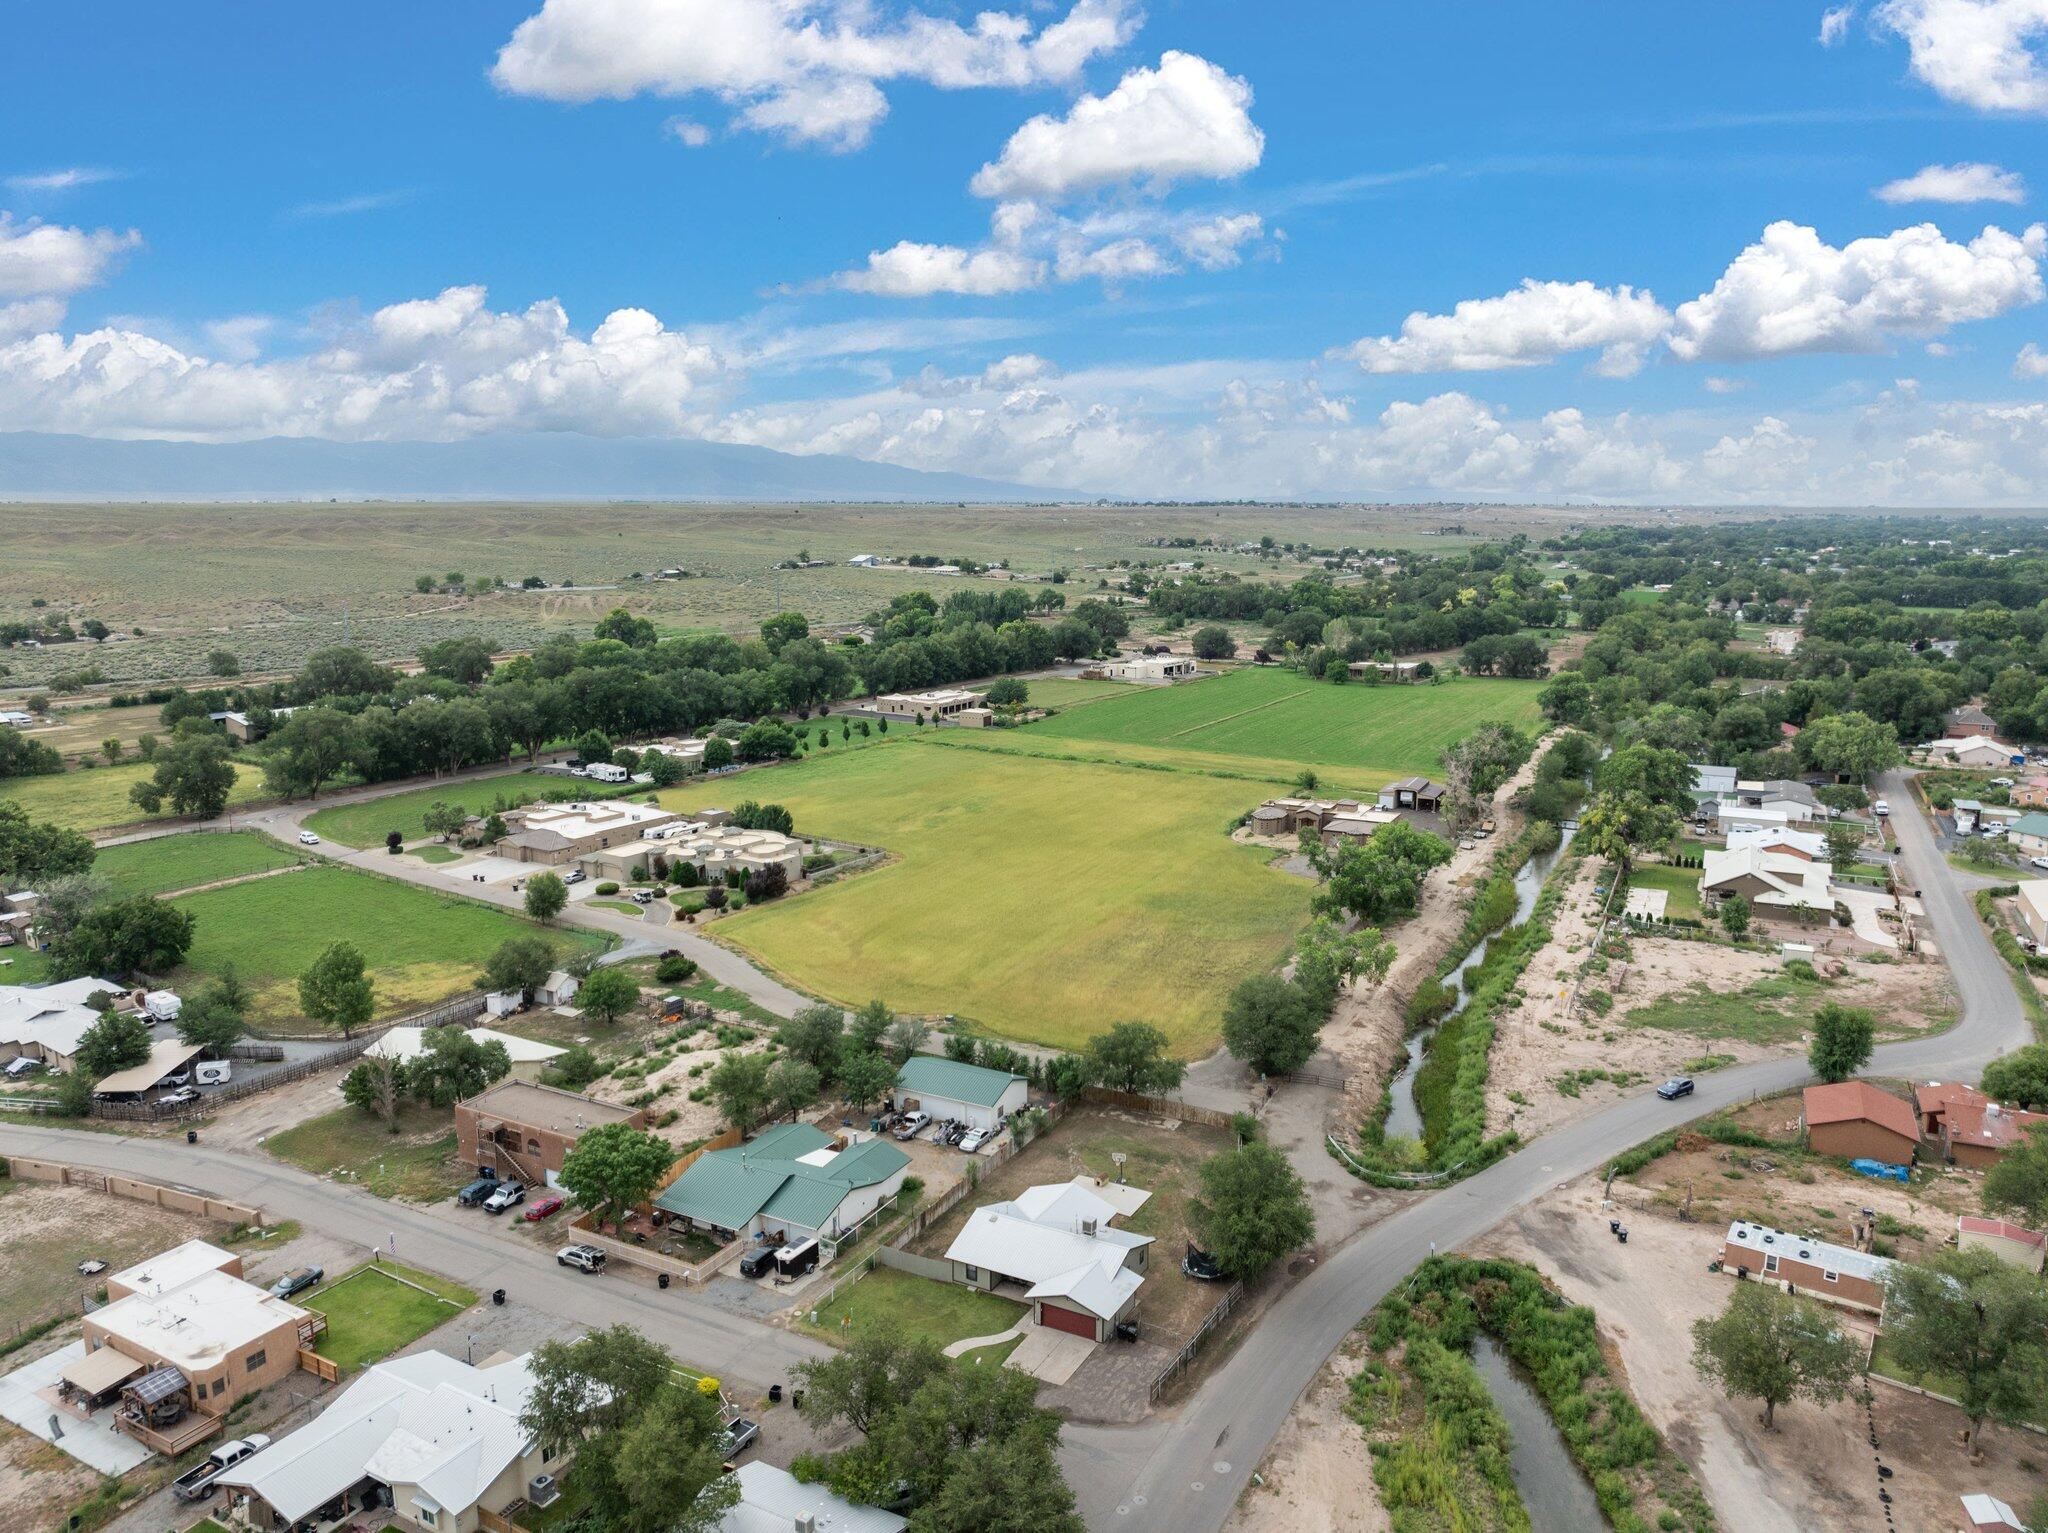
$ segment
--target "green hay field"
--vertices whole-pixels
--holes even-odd
[[[153,768],[137,762],[128,765],[74,771],[46,776],[0,779],[0,798],[17,801],[31,819],[85,832],[152,819],[129,800],[130,788],[151,774]],[[230,796],[230,808],[253,801],[262,795],[262,773],[252,766],[236,764],[237,782]]]
[[[468,991],[485,958],[506,938],[538,930],[521,917],[471,900],[440,896],[407,884],[340,867],[322,867],[273,879],[264,879],[180,897],[174,902],[192,914],[197,926],[186,964],[175,977],[179,988],[232,962],[256,994],[256,1015],[265,1022],[299,1018],[296,979],[331,942],[343,937],[359,946],[370,962],[380,1017],[427,1005]],[[560,949],[602,946],[602,938],[590,933],[558,929],[551,935]]]
[[[1091,703],[1017,732],[1023,741],[1075,743],[1187,755],[1191,764],[1287,775],[1306,767],[1351,787],[1370,787],[1399,776],[1435,772],[1442,749],[1481,723],[1499,721],[1531,729],[1539,720],[1538,682],[1457,678],[1438,685],[1336,686],[1279,669],[1248,669],[1211,679],[1135,692],[1130,696]]]
[[[1143,1019],[1167,1031],[1180,1055],[1197,1058],[1214,1047],[1223,997],[1237,981],[1277,960],[1304,919],[1311,885],[1266,866],[1267,854],[1230,842],[1228,823],[1264,795],[1256,786],[1198,775],[940,746],[933,740],[893,740],[885,746],[809,761],[748,777],[747,795],[788,805],[799,830],[887,847],[900,859],[880,869],[719,921],[712,930],[797,985],[852,1005],[878,995],[898,1009],[925,1014],[957,1013],[999,1034],[1069,1048],[1118,1020]],[[697,805],[703,790],[677,789],[661,796],[673,808]]]
[[[424,814],[436,802],[454,803],[473,813],[488,813],[501,798],[514,807],[538,799],[545,790],[559,797],[599,798],[613,796],[601,787],[558,776],[527,772],[511,772],[501,775],[425,787],[364,802],[316,811],[305,819],[306,827],[325,839],[357,848],[382,845],[390,831],[397,830],[408,841],[426,836]]]
[[[299,859],[276,842],[254,831],[192,833],[104,848],[97,856],[93,871],[109,880],[119,894],[165,894],[227,879],[295,865]]]

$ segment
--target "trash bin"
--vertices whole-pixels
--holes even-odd
[[[198,1140],[198,1133],[196,1129],[188,1129],[186,1132],[186,1142],[190,1145],[196,1144]]]
[[[769,1394],[770,1403],[780,1403],[783,1395],[783,1386],[780,1382],[770,1385]]]
[[[666,1290],[670,1287],[671,1275],[666,1272],[660,1272],[657,1276],[658,1287],[662,1290]]]
[[[502,1288],[497,1288],[492,1291],[492,1302],[494,1306],[503,1306],[506,1302],[506,1291]]]

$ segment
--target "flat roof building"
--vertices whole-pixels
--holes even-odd
[[[874,712],[889,718],[948,718],[965,708],[980,707],[986,703],[986,694],[962,689],[937,689],[917,692],[884,694],[875,698],[871,706]]]
[[[642,837],[649,829],[680,817],[673,811],[649,805],[615,801],[536,805],[504,813],[509,833],[494,845],[494,854],[518,861],[559,865],[610,846]]]
[[[507,1078],[455,1106],[458,1158],[481,1174],[520,1180],[529,1185],[555,1185],[567,1154],[583,1132],[603,1124],[621,1122],[644,1128],[645,1110],[611,1104],[559,1088]]]

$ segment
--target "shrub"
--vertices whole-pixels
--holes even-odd
[[[616,895],[620,890],[620,885],[615,881],[608,880],[600,882],[594,886],[594,894],[601,896]]]
[[[655,976],[658,982],[665,984],[679,984],[691,980],[698,972],[698,964],[693,960],[679,954],[663,957],[658,963]]]

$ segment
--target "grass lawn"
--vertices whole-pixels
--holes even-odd
[[[1263,970],[1287,948],[1306,913],[1310,885],[1267,866],[1267,854],[1229,841],[1226,825],[1263,796],[1257,787],[1193,775],[947,747],[928,738],[779,768],[748,782],[746,795],[787,805],[801,831],[889,848],[900,860],[807,893],[721,919],[712,930],[808,991],[851,1005],[879,996],[900,1011],[963,1016],[1003,1035],[1071,1049],[1114,1020],[1138,1018],[1163,1028],[1182,1057],[1202,1057],[1214,1046],[1222,997],[1245,975]],[[683,809],[703,801],[702,788],[663,793],[664,804]]]
[[[433,1203],[450,1196],[468,1181],[453,1159],[456,1142],[451,1113],[412,1104],[398,1113],[396,1134],[386,1133],[382,1122],[349,1106],[306,1121],[263,1141],[267,1152],[312,1172],[357,1185],[381,1197]]]
[[[1898,1381],[1945,1396],[1952,1400],[1959,1397],[1960,1381],[1952,1376],[1915,1373],[1896,1360],[1888,1348],[1885,1339],[1880,1335],[1875,1344],[1871,1356],[1870,1371]],[[2026,1417],[2037,1426],[2048,1427],[2048,1402],[2044,1402]]]
[[[1667,895],[1665,914],[1669,917],[1702,918],[1702,907],[1699,893],[1700,869],[1660,865],[1638,865],[1631,870],[1630,887],[1665,891]]]
[[[1027,706],[1064,709],[1109,698],[1127,696],[1139,688],[1134,683],[1073,677],[1041,677],[1025,679],[1028,694]]]
[[[460,861],[462,853],[447,846],[435,843],[428,843],[411,849],[409,855],[415,856],[425,862],[436,865]]]
[[[154,769],[137,762],[127,765],[69,772],[47,776],[12,778],[0,782],[0,798],[17,801],[31,819],[81,831],[87,831],[152,819],[129,800],[130,787],[150,776]],[[236,784],[230,795],[230,807],[255,800],[262,794],[262,772],[245,764],[236,764]]]
[[[104,848],[95,860],[93,871],[110,879],[119,895],[165,894],[231,878],[295,865],[300,859],[268,837],[252,831],[194,833]]]
[[[632,917],[643,917],[647,908],[633,902],[602,898],[594,898],[584,902],[590,907]]]
[[[454,1317],[477,1300],[474,1292],[426,1273],[389,1262],[377,1267],[365,1266],[318,1287],[294,1302],[325,1314],[328,1324],[317,1345],[317,1353],[337,1363],[347,1375],[389,1355]]]
[[[1529,727],[1537,723],[1539,682],[1458,678],[1437,685],[1337,686],[1278,669],[1246,669],[1218,677],[1167,687],[1132,689],[1127,697],[1095,703],[1024,728],[1018,734],[1033,740],[1083,741],[1191,753],[1207,762],[1232,761],[1249,770],[1291,774],[1310,767],[1364,787],[1396,776],[1437,771],[1441,750],[1482,722],[1499,721]]]
[[[1024,1339],[1020,1336],[999,1344],[970,1350],[960,1355],[959,1362],[984,1366],[1001,1366]]]
[[[256,993],[256,1015],[270,1021],[298,1016],[297,978],[333,940],[345,936],[367,955],[381,1016],[441,1000],[469,989],[483,961],[506,937],[532,935],[538,928],[520,916],[475,902],[341,867],[319,867],[281,878],[260,880],[180,897],[176,902],[196,919],[195,939],[179,979],[216,974],[224,963],[233,962]],[[592,933],[557,928],[550,936],[559,951],[602,946],[603,939]]]
[[[424,814],[436,802],[458,805],[472,813],[487,814],[494,809],[517,807],[546,796],[563,799],[592,799],[613,796],[598,785],[564,777],[530,772],[511,772],[501,775],[425,787],[357,803],[319,810],[306,818],[306,827],[322,837],[354,847],[383,845],[389,832],[396,829],[408,841],[427,836]]]
[[[1831,988],[1824,982],[1806,981],[1790,975],[1771,975],[1735,992],[1720,992],[1700,981],[1680,992],[1627,1012],[1622,1018],[1627,1025],[1658,1028],[1708,1038],[1736,1038],[1761,1045],[1789,1041],[1805,1036],[1812,1013]]]
[[[47,978],[51,964],[50,954],[45,951],[33,951],[22,945],[0,949],[0,984],[18,985],[40,983]]]
[[[831,1341],[850,1340],[886,1321],[914,1340],[927,1340],[941,1346],[972,1337],[998,1334],[1018,1324],[1027,1314],[1023,1306],[964,1285],[936,1282],[893,1269],[879,1267],[860,1280],[842,1288],[829,1304],[818,1309],[816,1325],[809,1323],[807,1310],[799,1327]]]

